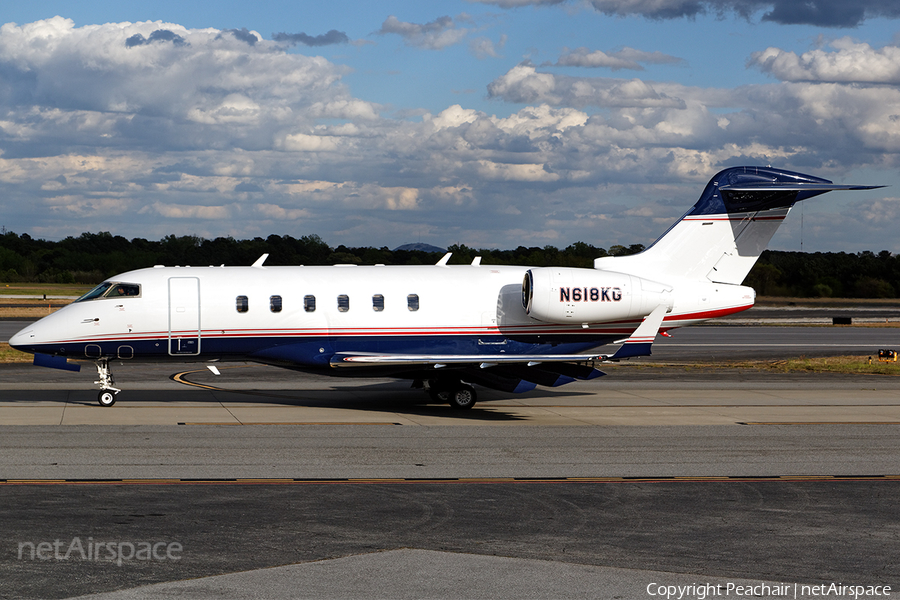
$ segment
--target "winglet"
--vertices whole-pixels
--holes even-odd
[[[612,355],[602,357],[607,360],[614,360],[639,356],[647,356],[651,354],[651,347],[655,339],[665,315],[670,308],[666,305],[658,305],[643,321],[635,330],[629,338],[615,342],[624,344]]]
[[[262,255],[250,266],[259,268],[263,267],[264,262],[266,261],[269,255],[270,254],[266,253]]]

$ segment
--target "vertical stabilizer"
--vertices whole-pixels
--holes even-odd
[[[662,281],[677,278],[740,285],[795,203],[830,191],[871,189],[878,186],[837,185],[825,179],[769,167],[734,167],[722,171],[711,179],[697,203],[661,237],[643,252],[632,256],[599,258],[595,260],[595,269],[616,271]]]

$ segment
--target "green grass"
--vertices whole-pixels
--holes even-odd
[[[17,363],[31,363],[33,360],[33,355],[13,349],[6,343],[0,343],[0,363],[6,364]]]
[[[859,356],[843,356],[812,358],[802,357],[780,361],[771,361],[763,366],[764,369],[782,372],[809,372],[859,374],[900,375],[900,362],[883,362],[878,359],[877,352],[871,355]]]
[[[713,363],[697,361],[698,362],[671,363],[655,362],[651,360],[632,365],[638,368],[654,368],[677,367],[688,371],[695,370],[741,369],[783,373],[827,373],[900,376],[900,362],[880,362],[876,351],[872,355],[821,357],[811,358],[803,356],[784,360],[724,360]]]
[[[91,290],[95,286],[79,284],[39,284],[17,283],[4,283],[0,282],[0,295],[8,295],[12,296],[21,295],[35,295],[62,296],[80,296]]]

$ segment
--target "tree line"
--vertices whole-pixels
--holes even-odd
[[[226,237],[207,239],[195,236],[167,236],[157,241],[135,238],[130,240],[107,232],[87,233],[57,241],[36,239],[26,234],[2,232],[0,236],[0,280],[4,283],[66,283],[95,284],[118,273],[159,264],[171,266],[250,265],[263,254],[269,254],[266,265],[392,264],[435,264],[444,252],[366,247],[330,246],[316,235],[298,237],[273,235],[242,240]],[[744,282],[763,296],[888,298],[900,297],[900,258],[887,251],[851,253],[804,253],[766,250]],[[552,246],[536,247],[520,246],[514,250],[475,249],[455,244],[447,249],[454,254],[449,264],[468,264],[478,255],[484,264],[544,266],[592,267],[594,258],[632,254],[645,249],[642,244],[616,245],[606,249],[577,241],[562,250]]]

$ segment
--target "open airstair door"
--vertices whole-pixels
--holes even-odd
[[[200,351],[200,300],[199,279],[195,277],[174,277],[169,279],[169,330],[168,334],[169,354],[173,356],[199,355]]]

